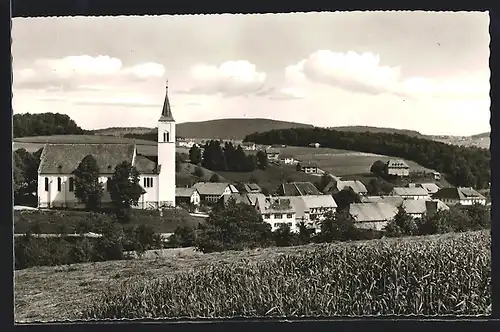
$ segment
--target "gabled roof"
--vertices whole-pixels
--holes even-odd
[[[135,162],[134,160],[134,165],[139,173],[142,174],[158,174],[159,172],[158,168],[156,163],[147,157],[145,156],[140,155],[136,155]]]
[[[426,189],[429,194],[432,194],[437,192],[440,188],[437,184],[433,183],[421,183],[420,186],[425,189]]]
[[[315,208],[323,207],[326,208],[334,208],[338,207],[334,199],[331,195],[309,195],[305,196],[301,196],[301,199],[304,201],[305,205],[308,209]]]
[[[408,164],[405,161],[397,159],[392,159],[387,162],[387,166],[390,168],[409,168]]]
[[[394,206],[397,207],[401,206],[404,200],[403,197],[399,196],[368,196],[366,197],[361,197],[361,202],[366,203],[386,203]]]
[[[178,197],[183,197],[188,198],[192,196],[192,195],[198,190],[192,187],[190,188],[177,187],[175,191],[175,196]]]
[[[423,214],[427,212],[429,207],[429,204],[433,203],[437,204],[437,209],[440,210],[449,210],[449,207],[441,201],[439,200],[405,200],[403,203],[403,207],[405,211],[409,214]]]
[[[361,181],[357,180],[339,180],[341,181],[337,181],[337,190],[341,191],[342,190],[349,187],[353,189],[353,191],[359,194],[362,193],[366,193],[368,192],[366,187],[365,186]]]
[[[302,168],[307,167],[313,167],[317,168],[320,166],[317,163],[309,161],[305,161],[307,162],[301,162],[300,165]]]
[[[352,217],[358,222],[367,222],[388,221],[392,219],[397,213],[398,209],[394,206],[390,204],[386,203],[352,203],[349,207],[349,211]]]
[[[233,193],[228,195],[224,195],[223,194],[222,199],[225,206],[230,200],[234,200],[237,203],[242,203],[252,205],[252,203],[247,195],[248,194],[235,193]]]
[[[124,161],[132,163],[135,150],[135,144],[46,144],[43,149],[40,159],[40,164],[38,170],[40,174],[71,174],[79,165],[82,160],[88,155],[92,155],[96,159],[100,174],[113,174],[116,166]]]
[[[256,191],[260,192],[261,190],[261,189],[257,184],[253,183],[248,183],[250,184],[244,184],[244,187],[247,192],[256,192]]]
[[[159,120],[160,121],[169,121],[173,122],[175,121],[173,117],[169,101],[168,94],[168,82],[167,80],[166,89],[164,103],[161,116]]]
[[[251,205],[255,205],[257,201],[257,199],[262,200],[260,199],[264,199],[267,197],[264,194],[260,193],[247,193],[246,195]]]
[[[394,195],[405,196],[427,196],[428,194],[427,190],[423,188],[417,187],[394,187],[393,190]]]
[[[262,214],[269,213],[294,213],[296,210],[294,204],[296,200],[292,197],[286,196],[279,196],[277,197],[270,196],[262,198],[257,198],[257,205]]]
[[[485,197],[476,191],[472,188],[459,187],[457,188],[442,188],[432,196],[435,198],[460,199],[458,200],[475,199],[485,199]]]
[[[227,187],[231,185],[228,183],[223,183],[201,182],[197,182],[193,187],[197,189],[200,195],[222,195]],[[232,188],[231,192],[238,192],[236,188]]]
[[[281,190],[283,195],[286,196],[293,196],[316,195],[321,195],[322,193],[310,182],[289,182],[291,183],[286,183],[281,185]]]

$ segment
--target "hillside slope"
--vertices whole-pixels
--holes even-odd
[[[332,129],[339,131],[347,131],[361,133],[365,132],[378,133],[383,133],[400,134],[409,136],[420,137],[424,137],[426,136],[417,131],[412,130],[400,129],[382,127],[360,126],[340,126],[338,127],[329,127]]]

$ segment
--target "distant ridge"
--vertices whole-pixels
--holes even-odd
[[[382,127],[362,126],[341,126],[337,127],[329,127],[331,129],[339,131],[362,132],[385,133],[401,134],[404,135],[418,137],[426,137],[426,136],[417,131],[413,130],[399,129]]]
[[[489,138],[490,138],[491,133],[489,132],[486,132],[482,133],[470,136],[472,139]]]

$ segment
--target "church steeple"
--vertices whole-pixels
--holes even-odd
[[[166,89],[164,103],[161,116],[159,120],[160,121],[164,121],[175,122],[174,118],[173,117],[169,101],[168,94],[168,79],[166,82]]]

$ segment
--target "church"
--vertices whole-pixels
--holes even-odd
[[[108,181],[113,175],[116,166],[124,161],[130,162],[140,172],[140,183],[144,190],[138,204],[135,208],[146,209],[156,209],[166,207],[175,207],[175,121],[173,117],[169,101],[167,84],[162,112],[158,122],[157,156],[149,156],[138,153],[138,149],[135,143],[83,143],[79,144],[49,143],[45,144],[41,156],[38,172],[38,187],[37,192],[39,208],[50,208],[54,207],[69,208],[82,208],[83,206],[74,195],[75,186],[73,173],[85,156],[91,155],[96,159],[99,169],[100,181],[104,188],[102,200],[103,205],[111,203],[110,197],[107,185]]]

